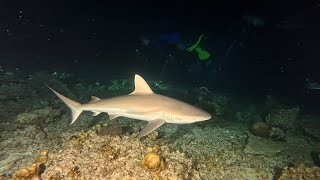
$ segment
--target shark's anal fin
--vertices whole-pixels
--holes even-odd
[[[119,115],[111,113],[108,113],[110,121],[111,120],[112,120],[118,117],[119,117]]]
[[[99,98],[95,96],[91,96],[91,101],[88,103],[94,103],[100,101],[100,98]],[[95,111],[91,111],[93,112],[92,116],[96,116],[100,114],[102,112]]]
[[[96,102],[100,100],[101,99],[95,96],[91,96],[91,100],[90,103]]]
[[[137,136],[139,138],[140,138],[147,135],[155,130],[165,123],[166,121],[162,119],[157,119],[155,120],[149,121],[149,122],[145,128],[141,130]]]

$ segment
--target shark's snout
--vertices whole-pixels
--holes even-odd
[[[202,111],[199,111],[193,115],[192,116],[191,121],[193,122],[197,122],[204,121],[208,120],[212,118],[212,115],[209,113],[205,111],[201,110]]]
[[[209,113],[204,111],[200,114],[202,115],[199,115],[200,119],[204,120],[208,120],[212,118],[212,115]]]
[[[212,118],[212,115],[211,114],[206,112],[204,116],[204,119],[208,120]]]

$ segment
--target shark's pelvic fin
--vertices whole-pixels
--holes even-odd
[[[55,94],[70,108],[72,112],[72,120],[70,124],[73,124],[77,118],[78,118],[82,111],[78,108],[82,105],[81,104],[66,97],[57,92],[51,88],[46,84],[47,87]]]
[[[112,120],[118,117],[119,117],[119,115],[112,113],[108,113],[110,121],[111,120]]]
[[[91,103],[96,102],[100,100],[101,99],[95,96],[91,96],[91,101],[88,103]]]
[[[96,116],[100,114],[102,112],[94,111],[93,112],[92,116]]]
[[[137,136],[139,138],[140,138],[147,135],[155,130],[165,123],[166,121],[162,119],[157,119],[155,120],[149,121],[149,122],[145,128],[141,130]]]
[[[135,90],[129,95],[136,94],[153,94],[153,92],[149,86],[146,82],[141,76],[136,74],[135,77]]]

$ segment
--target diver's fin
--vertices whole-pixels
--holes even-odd
[[[136,74],[135,77],[135,90],[129,95],[136,94],[153,94],[153,92],[149,86],[146,82],[141,76]]]
[[[158,128],[166,122],[165,120],[161,119],[157,119],[155,120],[149,121],[149,122],[146,127],[141,130],[138,134],[137,137],[140,138],[149,134]]]

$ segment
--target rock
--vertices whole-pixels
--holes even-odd
[[[317,121],[308,121],[310,122],[305,122],[305,123],[302,128],[305,134],[309,136],[318,140],[320,140],[320,123]]]
[[[285,150],[286,148],[286,144],[282,142],[275,142],[269,139],[263,139],[253,135],[249,135],[248,140],[248,142],[243,152],[249,154],[260,155],[273,156]]]
[[[98,135],[103,136],[117,136],[122,134],[123,132],[122,127],[118,125],[109,125],[107,126],[102,126],[99,132],[98,131]]]
[[[286,131],[291,130],[295,130],[297,127],[298,126],[297,119],[298,113],[299,115],[300,108],[290,108],[292,109],[288,109],[272,110],[266,117],[266,123],[272,127],[277,127],[282,129]]]
[[[45,108],[29,112],[22,113],[17,116],[17,119],[18,123],[28,125],[39,125],[44,126],[44,125],[55,121],[60,115],[60,111],[56,110],[51,109],[53,108],[47,107]]]
[[[260,137],[269,137],[271,130],[271,128],[265,123],[261,121],[257,122],[256,122],[252,125],[251,130],[252,134],[253,134]]]
[[[320,167],[320,152],[316,151],[311,151],[310,155],[313,161],[314,165],[316,165],[316,166]]]
[[[283,131],[283,130],[279,128],[273,128],[275,127],[271,128],[270,135],[270,136],[273,140],[280,141],[286,141],[286,135]]]

